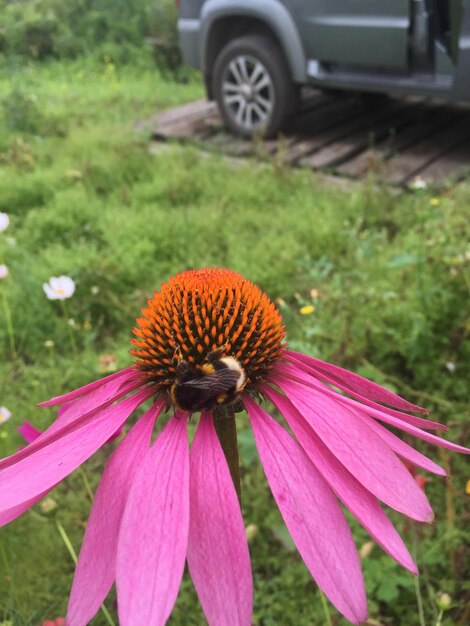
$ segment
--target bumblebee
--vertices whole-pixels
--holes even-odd
[[[203,365],[199,368],[185,360],[181,360],[177,366],[176,379],[170,390],[170,394],[173,404],[179,409],[190,413],[203,410],[209,410],[219,406],[230,404],[238,399],[239,394],[243,389],[246,379],[246,375],[240,363],[233,357],[221,357],[222,350],[216,350],[208,355]]]

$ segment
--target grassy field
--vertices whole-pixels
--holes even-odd
[[[233,268],[260,285],[280,305],[292,347],[351,368],[429,407],[433,416],[448,424],[453,441],[468,442],[468,383],[470,375],[468,300],[470,284],[468,214],[470,184],[464,183],[441,190],[398,194],[369,181],[346,188],[302,170],[292,171],[274,161],[233,163],[176,143],[149,150],[148,136],[134,131],[133,122],[164,108],[202,96],[202,85],[194,78],[183,84],[161,79],[146,57],[137,65],[118,65],[105,55],[101,58],[35,63],[2,63],[0,79],[0,210],[9,214],[11,226],[0,235],[0,263],[7,263],[10,275],[0,283],[3,308],[0,314],[0,403],[13,413],[11,420],[0,426],[0,455],[12,453],[22,442],[15,428],[26,418],[42,429],[55,418],[52,410],[35,408],[36,403],[129,364],[130,329],[147,296],[172,274],[187,268],[214,265]],[[469,618],[469,516],[465,460],[419,442],[416,446],[449,469],[450,481],[430,478],[425,488],[436,513],[436,524],[425,528],[391,514],[416,558],[422,575],[417,580],[400,569],[353,523],[354,533],[363,558],[372,625],[465,624]],[[49,499],[0,532],[0,625],[35,626],[64,614],[74,565],[58,530],[63,528],[78,551],[90,507],[89,484],[93,490],[115,443],[108,445],[52,493]],[[250,537],[255,586],[255,624],[262,626],[318,626],[327,623],[318,591],[293,547],[263,477],[245,416],[239,418],[244,516]],[[189,579],[187,575],[170,623],[174,626],[205,624]],[[41,286],[50,276],[71,275],[78,288],[65,307],[47,300]],[[439,623],[439,594],[446,592],[452,600]],[[346,624],[329,606],[332,624]],[[303,316],[299,309],[311,303],[315,311]],[[108,624],[104,614],[99,614],[92,624]],[[113,597],[106,604],[116,621]],[[5,320],[11,311],[12,333]]]

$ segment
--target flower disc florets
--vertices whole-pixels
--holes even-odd
[[[174,382],[178,365],[182,359],[201,369],[211,352],[221,349],[223,356],[235,357],[246,374],[245,388],[249,388],[265,378],[283,352],[285,332],[281,316],[271,301],[258,287],[235,272],[227,269],[211,268],[180,273],[162,285],[142,310],[143,316],[137,319],[132,342],[135,347],[131,352],[137,359],[135,364],[149,379],[160,387],[169,389]]]

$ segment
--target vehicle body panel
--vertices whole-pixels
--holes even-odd
[[[318,60],[355,66],[392,68],[396,70],[405,70],[408,62],[408,33],[410,26],[409,0],[318,0],[314,2],[307,2],[303,0],[287,0],[294,13],[298,16],[298,22],[306,47],[309,58]]]
[[[198,51],[197,67],[204,72],[209,71],[207,49],[207,44],[211,30],[218,21],[225,18],[238,17],[257,18],[268,26],[276,36],[281,45],[295,82],[302,83],[306,81],[306,68],[307,62],[301,38],[292,15],[284,5],[276,0],[237,0],[236,4],[230,0],[206,0],[202,6],[200,14],[199,36],[200,40]],[[179,32],[194,32],[195,25],[184,19],[179,19]],[[185,60],[191,57],[185,56]]]
[[[466,0],[465,7],[461,15],[462,23],[459,30],[460,34],[458,40],[457,63],[454,82],[451,94],[452,99],[457,100],[470,100],[470,0]]]
[[[470,100],[470,0],[356,0],[242,0],[181,0],[179,26],[181,45],[185,61],[204,72],[208,84],[215,59],[208,42],[222,23],[226,25],[244,18],[266,26],[281,48],[295,83],[366,91],[407,93],[421,95],[437,95],[452,100]],[[439,32],[444,13],[445,31]],[[228,43],[223,32],[221,45]]]

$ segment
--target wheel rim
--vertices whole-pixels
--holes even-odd
[[[268,125],[274,106],[274,89],[271,77],[266,68],[259,60],[249,55],[237,55],[225,68],[222,80],[222,98],[225,109],[240,129],[250,132]]]

